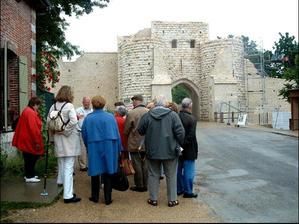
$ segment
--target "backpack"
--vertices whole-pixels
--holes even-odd
[[[57,110],[56,105],[56,103],[54,103],[54,110],[49,113],[49,119],[50,119],[48,123],[48,129],[55,132],[60,132],[64,131],[67,124],[69,123],[70,119],[66,122],[63,121],[63,118],[61,113],[63,108],[67,103],[68,102],[65,102],[60,109],[61,110]]]

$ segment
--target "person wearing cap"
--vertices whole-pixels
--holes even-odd
[[[135,169],[134,182],[135,186],[134,186],[129,189],[133,191],[142,192],[147,191],[147,181],[148,177],[147,168],[147,163],[145,159],[145,150],[143,144],[144,138],[139,134],[137,130],[138,124],[142,116],[148,112],[148,110],[143,103],[143,95],[137,94],[131,98],[133,105],[133,109],[128,112],[125,123],[124,134],[127,139],[127,149],[130,153],[134,169]]]

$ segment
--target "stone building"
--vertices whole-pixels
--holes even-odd
[[[277,93],[284,80],[266,78],[262,80],[257,71],[251,63],[244,59],[244,48],[241,38],[209,40],[208,24],[201,22],[169,22],[153,21],[150,28],[143,29],[134,35],[118,37],[118,51],[114,53],[86,53],[74,62],[60,62],[62,76],[59,85],[55,88],[54,93],[61,85],[68,84],[75,88],[75,105],[79,106],[84,95],[93,95],[97,93],[103,95],[107,98],[107,108],[112,110],[114,102],[120,100],[129,105],[130,99],[134,94],[142,93],[146,101],[150,101],[155,95],[164,94],[171,100],[171,89],[179,84],[184,86],[190,91],[193,102],[193,112],[199,120],[214,120],[214,112],[225,112],[229,111],[259,113],[262,106],[262,112],[270,111],[278,105],[290,112],[288,103],[281,100],[277,97]],[[263,83],[263,96],[250,94],[250,89],[258,89],[261,82]],[[252,122],[257,122],[255,117]],[[257,80],[252,79],[253,75]]]

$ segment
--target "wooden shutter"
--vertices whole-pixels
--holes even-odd
[[[27,61],[27,57],[23,56],[20,56],[19,59],[19,97],[20,103],[19,101],[20,112],[20,114],[23,110],[28,104],[29,99],[28,98],[28,74]]]

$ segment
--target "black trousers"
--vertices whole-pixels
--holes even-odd
[[[91,176],[91,197],[94,199],[98,200],[99,198],[100,184],[101,180],[103,181],[104,185],[104,195],[105,203],[108,204],[112,201],[111,196],[112,192],[112,188],[111,175],[107,174],[102,174],[100,179],[100,175],[95,176]]]
[[[39,155],[35,155],[30,153],[23,152],[24,164],[24,173],[26,178],[33,178],[35,175],[35,165],[39,157]]]

